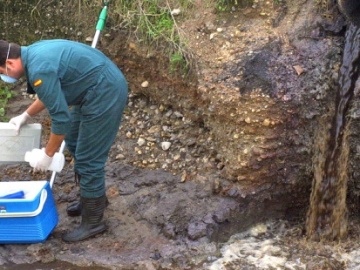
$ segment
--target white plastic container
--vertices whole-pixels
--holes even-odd
[[[15,127],[14,125],[7,122],[0,122],[0,164],[10,164],[24,162],[24,156],[27,151],[31,151],[32,149],[40,147],[41,139],[41,124],[28,124],[23,126],[20,131],[19,135],[16,134]]]
[[[52,162],[49,167],[48,170],[56,172],[60,172],[63,168],[65,163],[65,158],[63,154],[58,152],[53,156]],[[43,150],[39,149],[34,149],[31,151],[29,151],[25,153],[24,160],[29,163],[31,167],[34,167],[36,158],[40,155]]]

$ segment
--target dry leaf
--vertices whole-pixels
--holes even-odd
[[[293,66],[293,67],[299,76],[304,72],[304,70],[300,65],[297,65]]]

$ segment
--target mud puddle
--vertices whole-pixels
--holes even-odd
[[[359,256],[360,252],[359,239],[359,226],[358,220],[351,219],[349,229],[351,237],[340,243],[329,243],[308,241],[304,233],[304,223],[291,224],[287,221],[271,221],[264,223],[260,223],[248,230],[232,236],[229,241],[219,246],[219,257],[212,262],[204,264],[204,269],[211,270],[235,270],[239,269],[256,270],[260,269],[297,270],[303,269],[310,270],[317,270],[321,269],[334,270],[358,270],[360,261]]]

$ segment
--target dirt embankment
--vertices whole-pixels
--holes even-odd
[[[202,174],[214,183],[216,193],[231,197],[243,204],[256,198],[257,203],[271,205],[281,213],[298,214],[298,209],[303,210],[308,201],[312,177],[312,162],[316,152],[314,145],[321,135],[322,127],[332,116],[329,112],[334,104],[338,70],[341,63],[341,54],[345,22],[334,4],[325,7],[316,1],[278,2],[258,1],[252,5],[222,15],[200,1],[195,1],[194,9],[202,12],[184,14],[178,24],[197,63],[191,76],[181,80],[168,74],[170,69],[166,58],[152,53],[135,42],[124,43],[120,33],[114,33],[111,39],[102,46],[123,69],[128,76],[133,96],[147,96],[148,103],[139,106],[159,105],[159,110],[144,109],[150,119],[144,122],[137,116],[143,126],[131,128],[128,137],[135,140],[148,137],[152,141],[151,134],[158,129],[162,140],[170,140],[173,144],[170,153],[156,152],[157,146],[147,152],[154,154],[157,164],[139,161],[135,150],[133,163],[142,167],[161,167],[181,175],[184,180],[196,180]],[[171,125],[163,117],[163,110],[177,120]],[[145,81],[150,82],[146,88],[140,85]],[[167,159],[175,161],[165,165]]]
[[[331,15],[324,18],[317,1],[272,2],[259,0],[253,5],[221,15],[203,1],[194,1],[193,10],[181,15],[178,24],[197,63],[189,77],[177,77],[169,72],[168,58],[155,50],[150,51],[135,40],[125,38],[126,33],[115,28],[108,28],[98,47],[112,58],[123,71],[128,79],[131,91],[122,126],[112,149],[107,167],[107,184],[110,203],[106,213],[110,231],[101,236],[82,243],[66,244],[60,241],[62,232],[75,225],[79,221],[65,216],[66,204],[77,198],[77,188],[73,183],[72,163],[67,164],[66,169],[59,175],[54,191],[61,221],[53,234],[45,244],[26,246],[2,246],[0,263],[30,263],[36,261],[46,262],[56,260],[70,261],[78,265],[94,264],[121,269],[189,269],[219,255],[217,243],[257,222],[271,218],[304,217],[308,203],[312,178],[312,160],[316,152],[314,146],[323,123],[327,123],[334,99],[338,69],[340,65],[344,22],[334,6],[326,11]],[[26,165],[5,167],[2,181],[41,179],[49,176],[33,174]],[[31,101],[27,98],[19,97],[9,109],[8,116],[19,114]],[[48,119],[45,113],[34,120],[48,127]],[[45,127],[44,143],[47,135]]]

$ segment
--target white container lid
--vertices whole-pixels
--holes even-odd
[[[28,124],[23,126],[20,131],[19,135],[16,134],[15,127],[13,124],[8,123],[0,122],[0,164],[7,164],[25,162],[24,157],[26,152],[31,150],[35,148],[40,148],[41,138],[41,124]]]

